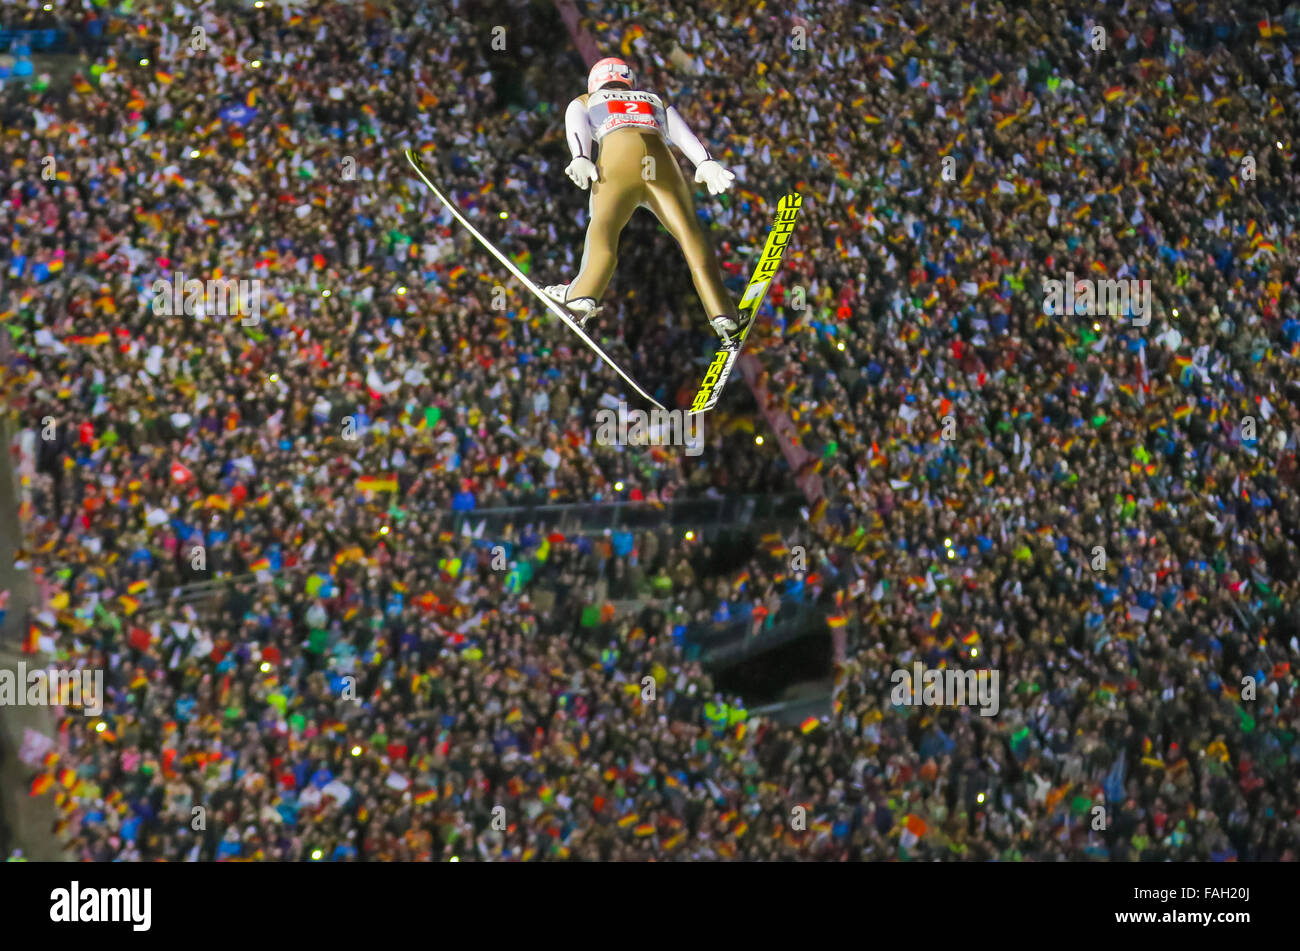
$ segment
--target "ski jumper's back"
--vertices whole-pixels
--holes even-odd
[[[599,299],[608,285],[616,266],[619,235],[637,207],[648,208],[680,244],[707,315],[735,315],[735,306],[723,284],[721,270],[696,217],[690,191],[668,143],[676,144],[696,165],[709,158],[707,151],[689,130],[682,119],[655,94],[629,88],[607,87],[574,99],[566,113],[566,132],[572,154],[590,157],[591,145],[599,146],[594,162],[600,175],[591,187],[588,225],[581,268],[569,288],[569,297]]]
[[[587,97],[586,106],[592,138],[596,143],[602,142],[607,135],[614,131],[628,128],[640,131],[655,132],[662,136],[667,132],[667,119],[663,104],[657,95],[642,91],[602,89]]]

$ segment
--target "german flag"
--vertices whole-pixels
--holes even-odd
[[[995,474],[992,469],[985,472],[983,477],[983,481],[986,486],[992,485],[995,479]]]
[[[1125,91],[1122,86],[1116,85],[1106,89],[1103,96],[1106,102],[1113,102],[1122,97]]]
[[[617,825],[621,828],[626,828],[631,827],[638,823],[639,819],[639,814],[635,813],[631,813],[618,820]]]
[[[371,492],[388,491],[395,492],[398,488],[398,483],[395,477],[364,476],[357,480],[356,487],[357,491],[367,491]]]
[[[847,618],[843,615],[836,615],[827,617],[827,624],[832,629],[839,629],[844,628],[847,624]]]
[[[340,551],[335,556],[333,561],[336,566],[341,565],[350,560],[361,560],[364,556],[364,550],[359,546],[354,546]]]
[[[814,716],[810,716],[801,723],[800,728],[802,734],[809,734],[818,728],[820,724],[818,718]]]
[[[636,826],[634,830],[635,837],[642,838],[653,835],[656,830],[655,825],[648,823],[644,823]]]
[[[140,603],[137,599],[124,595],[118,598],[127,617],[131,616],[139,609]]]
[[[146,580],[139,580],[130,584],[127,589],[128,594],[135,595],[147,590],[149,587],[149,582]]]
[[[48,790],[54,784],[54,777],[49,773],[36,777],[33,781],[30,788],[30,796],[39,796]]]
[[[268,557],[262,557],[250,565],[250,570],[256,572],[270,570],[271,565]]]
[[[437,791],[433,789],[427,789],[417,793],[413,798],[414,805],[423,806],[435,802],[438,797]]]
[[[157,81],[165,85],[170,85],[173,81],[173,75],[163,70],[156,70],[154,76]]]
[[[72,82],[75,91],[82,94],[87,94],[93,92],[95,88],[79,73],[74,75]]]
[[[940,608],[936,608],[931,614],[929,623],[932,628],[936,628],[942,621],[942,611]]]
[[[1192,408],[1190,404],[1183,404],[1175,409],[1173,415],[1176,420],[1181,420],[1186,418],[1192,413]]]
[[[639,25],[634,25],[629,28],[624,36],[620,45],[620,51],[625,56],[631,55],[631,44],[641,37],[645,34],[645,29]]]

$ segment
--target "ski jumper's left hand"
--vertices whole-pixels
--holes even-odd
[[[567,108],[565,117],[566,131],[566,141],[569,147],[572,160],[565,169],[565,173],[579,188],[586,189],[595,181],[599,181],[599,173],[596,165],[592,160],[592,138],[586,110],[586,95],[572,101]]]
[[[574,158],[569,165],[565,168],[565,172],[578,188],[587,189],[593,181],[599,180],[599,175],[597,167],[590,159],[580,155]]]

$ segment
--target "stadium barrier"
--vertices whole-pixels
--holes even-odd
[[[799,521],[802,498],[796,495],[772,496],[751,495],[721,498],[691,498],[662,503],[642,501],[599,504],[576,503],[488,508],[449,513],[441,528],[452,530],[460,537],[497,536],[509,526],[541,528],[564,531],[642,530],[674,526],[706,533],[724,526],[743,525],[752,527]],[[231,585],[257,581],[257,573],[242,573],[200,582],[157,588],[142,596],[139,610],[145,615],[158,610],[188,604],[200,609]],[[54,564],[48,569],[51,573],[66,565]]]
[[[597,504],[573,503],[476,509],[453,513],[451,529],[459,534],[480,537],[485,533],[498,533],[508,526],[543,525],[559,530],[645,529],[669,526],[701,530],[722,525],[748,525],[799,521],[802,498],[788,494],[779,496],[746,495],[733,497],[676,499],[668,502],[635,501]]]

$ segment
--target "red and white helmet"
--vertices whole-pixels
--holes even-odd
[[[626,62],[621,59],[613,57],[606,57],[594,64],[589,73],[588,80],[588,94],[594,93],[608,82],[624,82],[631,86],[635,83],[634,74]]]

